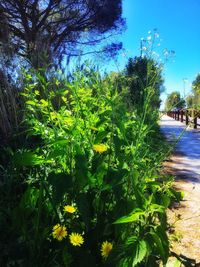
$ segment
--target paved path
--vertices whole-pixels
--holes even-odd
[[[187,179],[200,184],[200,130],[198,129],[196,130],[186,126],[182,123],[164,115],[161,119],[161,129],[166,136],[168,140],[174,142],[178,141],[177,145],[176,144],[175,150],[177,161],[174,167],[176,168],[180,175],[188,175]],[[179,141],[177,139],[182,135],[181,139]]]
[[[171,157],[169,162],[166,162],[166,168],[176,176],[175,185],[176,188],[184,191],[185,195],[183,200],[180,204],[169,211],[169,220],[175,227],[175,235],[181,238],[179,243],[175,242],[173,244],[173,249],[176,253],[181,254],[194,259],[199,263],[200,261],[200,130],[196,130],[187,127],[182,123],[164,115],[161,119],[160,123],[161,129],[170,142],[176,142],[180,135],[182,135],[181,139],[176,144],[173,155]]]

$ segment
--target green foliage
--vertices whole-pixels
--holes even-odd
[[[27,73],[25,77],[25,87],[22,93],[26,104],[24,122],[27,127],[26,139],[23,147],[10,155],[10,162],[5,171],[11,180],[11,185],[22,187],[19,191],[12,194],[12,199],[8,198],[8,180],[1,186],[2,198],[0,218],[2,243],[0,265],[5,266],[70,266],[116,266],[120,267],[139,266],[157,266],[159,260],[166,264],[169,254],[169,244],[167,234],[166,208],[170,205],[172,199],[178,198],[176,192],[171,189],[171,181],[159,174],[162,162],[166,154],[158,140],[158,134],[156,125],[157,114],[150,112],[150,95],[144,102],[144,111],[140,114],[136,108],[127,104],[128,90],[123,76],[112,77],[106,76],[102,77],[98,72],[85,66],[81,71],[77,71],[69,78],[64,78],[54,74],[49,74],[48,79],[39,72]],[[52,237],[52,228],[57,224],[66,226],[68,235],[60,241]],[[73,232],[78,233],[83,236],[84,242],[81,246],[74,247],[68,236]],[[113,248],[106,258],[101,257],[101,247],[104,240],[112,243]],[[66,213],[63,209],[65,205],[71,205],[76,208],[76,213]],[[147,123],[146,116],[156,123],[154,124]],[[146,83],[146,88],[153,86]]]
[[[198,74],[192,84],[192,86],[193,90],[197,93],[200,93],[200,74]]]
[[[187,108],[194,108],[195,104],[195,100],[194,95],[191,94],[186,97],[186,102]]]
[[[198,74],[192,84],[192,88],[194,96],[193,97],[193,108],[199,108],[200,106],[200,74]]]
[[[148,113],[152,112],[156,110],[157,111],[160,106],[160,94],[162,90],[163,86],[163,79],[161,75],[161,67],[153,59],[146,57],[135,57],[134,59],[130,58],[126,67],[126,73],[128,80],[131,99],[132,104],[136,107],[139,113],[142,113],[145,107],[147,100],[150,101],[149,107],[150,111]]]
[[[166,98],[165,108],[167,111],[172,109],[175,108],[180,108],[180,109],[185,107],[185,100],[180,96],[180,92],[176,91],[172,92],[172,93],[168,95],[167,100]]]
[[[18,63],[23,64],[22,59],[26,60],[24,65],[30,65],[37,69],[50,64],[54,65],[62,65],[64,56],[69,61],[72,56],[80,56],[86,54],[91,54],[94,50],[98,53],[102,51],[108,56],[114,56],[121,47],[121,43],[115,43],[105,44],[104,39],[108,40],[108,35],[119,32],[124,28],[125,22],[122,16],[122,0],[117,0],[113,1],[105,0],[103,2],[95,0],[83,1],[49,0],[50,1],[36,0],[23,1],[19,0],[4,0],[0,5],[1,14],[0,21],[0,37],[1,47],[0,54],[8,56],[10,53]],[[93,50],[94,44],[96,48]],[[7,15],[9,12],[9,19]],[[88,47],[91,47],[88,51]]]

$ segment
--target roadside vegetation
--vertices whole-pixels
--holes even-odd
[[[159,173],[167,152],[158,140],[159,133],[157,123],[159,116],[158,109],[154,109],[151,100],[155,95],[154,81],[144,87],[144,93],[139,112],[131,102],[130,93],[132,78],[127,78],[125,74],[111,75],[102,75],[94,68],[85,64],[80,70],[76,70],[70,77],[48,72],[48,76],[42,71],[29,71],[24,74],[24,89],[20,92],[24,102],[23,111],[23,142],[15,149],[8,146],[3,147],[2,183],[1,188],[1,264],[9,266],[141,266],[159,266],[160,259],[165,265],[170,254],[170,247],[168,237],[166,233],[167,229],[166,211],[172,200],[178,198],[179,194],[171,187],[172,181]]]
[[[172,188],[172,178],[161,174],[162,164],[170,152],[165,143],[158,127],[159,118],[160,94],[163,89],[162,67],[151,50],[159,33],[155,31],[144,41],[141,56],[129,59],[124,70],[120,72],[102,74],[96,65],[86,62],[71,72],[66,72],[63,68],[63,59],[68,65],[72,56],[81,56],[80,42],[89,45],[90,49],[124,26],[124,21],[121,17],[121,0],[112,4],[108,0],[103,8],[98,1],[89,1],[87,6],[83,0],[78,3],[71,1],[68,6],[65,1],[18,1],[7,0],[0,4],[1,13],[0,24],[5,31],[0,31],[0,38],[4,35],[7,39],[7,43],[2,42],[0,73],[0,137],[1,141],[0,166],[0,232],[1,236],[0,251],[0,266],[39,267],[55,267],[108,266],[112,267],[155,266],[166,265],[171,254],[169,239],[167,233],[169,226],[167,222],[166,210],[174,200],[179,200],[182,196]],[[116,55],[122,44],[112,43],[97,51],[111,57]],[[65,25],[70,22],[70,26],[67,32]],[[113,10],[111,18],[109,9]],[[86,54],[92,52],[87,49]]]
[[[200,107],[200,74],[198,74],[192,84],[192,94],[188,95],[186,99],[187,105],[188,109],[189,108],[199,109]]]
[[[174,91],[168,95],[165,103],[165,109],[166,111],[170,111],[174,109],[181,109],[185,108],[186,104],[186,101],[181,97],[180,92],[176,91]]]

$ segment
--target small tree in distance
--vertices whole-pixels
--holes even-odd
[[[193,107],[196,108],[200,108],[200,72],[196,77],[192,84],[192,88],[194,96],[193,97]]]
[[[184,108],[186,104],[184,99],[180,97],[180,92],[176,91],[174,91],[170,94],[169,94],[166,100],[165,104],[165,108],[167,111],[171,110],[175,108],[180,109]]]

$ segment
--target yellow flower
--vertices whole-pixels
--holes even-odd
[[[76,208],[75,207],[70,205],[68,205],[64,206],[64,210],[63,208],[64,212],[72,213],[76,212]]]
[[[60,241],[67,236],[67,232],[66,227],[59,224],[56,224],[53,228],[52,234],[54,238],[58,240],[59,241]]]
[[[93,150],[99,153],[103,153],[103,152],[107,151],[107,146],[103,144],[96,144],[94,145],[93,146]]]
[[[84,242],[84,238],[80,234],[72,232],[74,233],[70,234],[69,239],[70,237],[70,241],[73,246],[81,246]]]
[[[101,250],[101,255],[103,258],[107,258],[109,254],[113,248],[113,247],[112,243],[111,243],[107,241],[106,241],[102,243]]]

